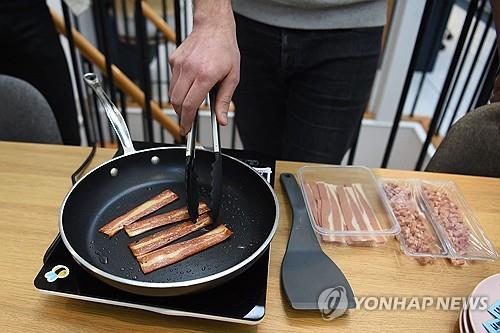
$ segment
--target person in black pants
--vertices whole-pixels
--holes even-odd
[[[190,130],[197,108],[214,85],[219,85],[215,105],[219,124],[227,125],[227,112],[232,96],[236,106],[236,122],[245,149],[266,153],[280,159],[339,164],[350,147],[368,101],[376,70],[381,46],[381,37],[386,18],[386,0],[194,0],[193,31],[170,57],[172,72],[170,95],[175,111],[181,116],[181,131],[185,134]]]
[[[233,97],[236,108],[236,121],[241,139],[246,149],[262,152],[280,159],[340,164],[345,153],[349,149],[358,124],[368,101],[377,66],[380,49],[382,27],[377,27],[335,30],[304,30],[281,28],[257,22],[235,13],[236,31],[241,58],[240,82]]]
[[[48,8],[44,0],[1,0],[0,5],[0,74],[8,75],[19,78],[28,82],[38,89],[46,99],[55,115],[64,144],[80,145],[80,138],[75,103],[70,76],[64,53],[60,43],[58,35],[53,25]]]

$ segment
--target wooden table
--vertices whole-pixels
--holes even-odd
[[[285,249],[291,221],[291,213],[279,183],[275,184],[280,206],[280,224],[272,245],[266,317],[258,326],[223,323],[201,319],[170,317],[149,312],[44,295],[34,288],[33,279],[40,268],[44,252],[57,233],[57,221],[60,203],[70,187],[70,176],[89,152],[89,148],[0,142],[0,232],[1,238],[0,281],[0,332],[41,332],[155,332],[166,331],[187,332],[210,331],[276,331],[351,332],[388,331],[409,332],[419,331],[442,332],[457,330],[458,311],[440,311],[433,309],[422,311],[380,311],[352,310],[346,315],[333,321],[323,321],[319,312],[294,311],[289,306],[280,287],[280,265]],[[396,241],[390,241],[385,248],[329,248],[325,250],[344,272],[357,296],[467,296],[477,283],[487,276],[500,272],[500,262],[479,262],[456,268],[443,260],[427,266],[421,266],[414,260],[401,254]],[[436,174],[428,174],[391,170],[375,170],[376,175],[394,177],[421,177],[453,180],[458,184],[496,248],[500,248],[500,179]],[[277,172],[296,172],[301,163],[278,162]],[[99,149],[94,160],[94,165],[111,157],[114,152],[108,149]]]

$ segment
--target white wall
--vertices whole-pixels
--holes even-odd
[[[369,104],[369,108],[375,115],[375,119],[385,121],[392,121],[395,114],[411,57],[425,3],[425,1],[396,1],[391,28],[387,37],[385,49],[380,69],[377,75]]]

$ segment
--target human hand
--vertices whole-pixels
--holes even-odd
[[[227,114],[232,96],[239,81],[240,67],[240,56],[237,44],[234,17],[229,0],[216,0],[212,1],[198,0],[195,4],[195,9],[193,25],[193,31],[170,57],[169,62],[172,69],[172,77],[169,94],[174,109],[180,118],[181,135],[186,135],[192,126],[197,110],[213,86],[219,84],[215,105],[217,120],[222,125],[227,125]]]

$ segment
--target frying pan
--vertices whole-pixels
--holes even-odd
[[[234,233],[228,240],[179,262],[147,274],[143,274],[136,260],[126,246],[131,242],[149,235],[158,229],[131,238],[122,230],[111,238],[97,230],[104,225],[167,188],[178,194],[179,199],[150,215],[160,214],[186,205],[185,176],[185,147],[164,147],[135,151],[127,127],[119,112],[100,89],[96,75],[85,78],[94,88],[122,145],[124,154],[100,165],[79,180],[66,195],[61,207],[59,225],[61,238],[74,259],[88,272],[111,286],[133,293],[151,296],[169,296],[192,293],[217,286],[238,275],[251,266],[268,247],[275,233],[278,222],[278,203],[273,189],[259,174],[246,164],[227,155],[222,154],[223,172],[222,199],[218,218],[209,229],[224,223]],[[213,161],[213,152],[197,148],[195,166],[199,181],[201,201],[209,202],[210,166]],[[207,230],[200,230],[182,239],[188,239],[203,234]]]

